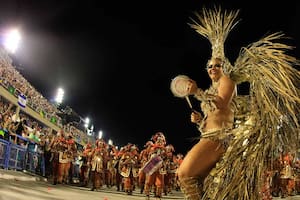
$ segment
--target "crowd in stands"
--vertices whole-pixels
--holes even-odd
[[[6,57],[5,53],[3,49],[0,53],[0,69],[1,85],[11,92],[13,95],[17,96],[22,93],[27,97],[27,105],[37,112],[42,114],[50,120],[52,116],[59,120],[59,116],[55,113],[59,112],[56,107],[52,104],[26,80],[20,72],[16,70],[16,68],[12,65],[12,61],[7,55]],[[58,123],[58,125],[62,125]]]
[[[6,54],[4,50],[0,48],[0,81],[1,85],[9,91],[13,95],[17,98],[19,94],[25,95],[26,99],[26,105],[38,113],[44,118],[61,128],[63,128],[64,122],[61,117],[62,111],[57,108],[57,106],[50,102],[28,82],[18,70],[12,65],[12,61],[8,55]],[[68,125],[67,129],[71,129],[72,133],[76,139],[77,142],[82,144],[86,143],[88,139],[84,131],[78,127],[74,125],[72,126]]]

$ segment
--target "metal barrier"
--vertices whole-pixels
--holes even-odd
[[[39,148],[38,144],[35,143],[27,139],[17,135],[17,137],[25,142],[27,142],[27,146],[23,146],[13,143],[13,142],[0,139],[0,167],[4,168],[5,169],[22,170],[26,170],[32,173],[38,174],[44,176],[45,176],[45,167],[44,152],[40,149]]]
[[[7,169],[8,161],[9,153],[8,155],[9,151],[9,142],[5,140],[1,139],[0,140],[0,167],[4,167],[2,168]]]
[[[28,148],[25,161],[25,168],[26,170],[31,172],[37,174],[44,176],[45,176],[45,167],[44,154],[43,152],[39,152],[37,149],[38,145],[37,147],[36,143],[33,149],[29,148]]]
[[[24,168],[25,155],[26,155],[27,148],[23,147],[22,146],[11,143],[10,143],[8,151],[9,156],[8,160],[9,159],[7,168],[10,169],[23,170]]]

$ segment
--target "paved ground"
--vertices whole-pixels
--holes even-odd
[[[78,187],[74,186],[62,185],[53,185],[47,182],[41,177],[32,176],[21,172],[12,171],[8,170],[0,170],[0,200],[63,200],[140,200],[145,199],[145,195],[139,194],[137,190],[131,195],[127,195],[123,192],[117,192],[115,187],[111,188],[113,189],[104,188],[99,191],[89,191],[89,188]],[[163,196],[161,200],[180,200],[184,199],[182,193],[174,191],[173,193],[167,196]],[[156,200],[152,195],[149,199]]]

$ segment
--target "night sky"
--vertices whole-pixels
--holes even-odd
[[[134,143],[141,147],[148,141],[155,132],[160,131],[164,133],[169,144],[173,144],[177,153],[185,153],[197,141],[193,140],[199,135],[196,126],[190,122],[190,110],[185,100],[173,96],[169,88],[171,79],[180,74],[185,74],[196,80],[199,86],[204,89],[208,87],[210,82],[205,70],[205,65],[210,56],[210,44],[206,39],[196,33],[188,24],[194,16],[194,12],[201,10],[202,6],[210,7],[217,4],[227,9],[240,9],[240,23],[230,34],[225,44],[225,52],[232,64],[237,57],[241,47],[257,40],[266,34],[281,31],[292,39],[286,42],[298,48],[290,53],[300,58],[300,37],[299,33],[300,17],[300,3],[293,1],[243,1],[180,0],[102,1],[90,1],[62,0],[58,1],[34,0],[9,0],[1,1],[0,10],[0,26],[1,32],[11,26],[18,26],[22,35],[22,41],[16,54],[12,56],[14,60],[14,64],[27,80],[51,102],[55,96],[57,88],[62,87],[65,91],[63,104],[69,106],[82,117],[89,117],[94,125],[96,133],[102,129],[105,139],[112,139],[116,145],[122,146],[129,142]],[[239,87],[239,94],[246,94],[247,86]],[[195,100],[191,99],[195,109],[198,104]]]

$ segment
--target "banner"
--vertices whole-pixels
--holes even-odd
[[[27,107],[26,106],[26,96],[24,94],[20,94],[18,97],[18,105],[23,108]]]

